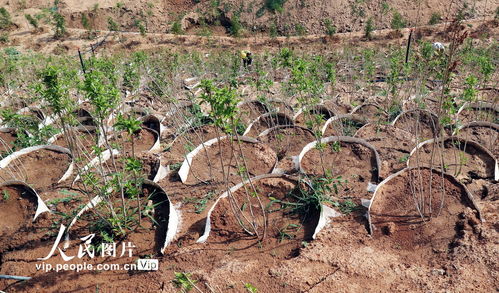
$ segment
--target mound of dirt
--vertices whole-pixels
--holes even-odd
[[[291,117],[287,116],[286,114],[280,113],[269,113],[261,116],[251,123],[248,128],[243,135],[251,137],[256,137],[265,130],[276,126],[283,125],[292,125],[294,124]]]
[[[239,110],[239,117],[242,123],[246,125],[248,125],[257,118],[262,115],[268,112],[267,106],[260,102],[255,100],[256,101],[251,101],[245,102],[241,104],[238,106]]]
[[[336,114],[327,107],[323,105],[317,105],[311,109],[305,110],[297,114],[295,118],[295,124],[304,127],[311,128],[312,122],[316,122],[317,118],[321,118],[318,120],[323,122],[319,126],[319,130],[321,126],[322,128],[323,123],[335,115]]]
[[[47,218],[46,214],[42,214],[37,218],[36,222],[32,222],[37,208],[37,197],[25,187],[20,185],[8,185],[0,187],[0,216],[2,220],[0,227],[0,254],[6,251],[26,246],[40,240],[47,232],[46,228],[50,223]]]
[[[336,117],[339,119],[332,118],[324,127],[323,130],[323,137],[334,136],[354,136],[358,129],[359,129],[368,122],[359,116],[355,115],[341,115]]]
[[[439,169],[443,169],[447,173],[452,175],[459,179],[467,179],[467,180],[480,178],[485,179],[494,179],[495,163],[494,158],[483,150],[480,146],[468,141],[463,141],[454,137],[445,139],[443,143],[428,143],[417,149],[410,157],[408,162],[408,166],[424,166]]]
[[[11,150],[17,138],[17,134],[15,129],[9,128],[2,128],[4,129],[0,129],[0,150],[3,152],[7,152]]]
[[[430,112],[417,109],[419,110],[412,110],[405,112],[401,113],[396,119],[393,124],[394,126],[404,130],[410,133],[419,141],[424,141],[430,139],[434,137],[438,134],[440,127],[438,119],[435,115]]]
[[[476,142],[488,149],[492,153],[493,153],[496,159],[499,159],[499,144],[497,143],[499,140],[499,125],[495,124],[490,124],[476,125],[472,124],[463,128],[458,131],[457,136],[463,139]]]
[[[368,104],[364,104],[359,106],[352,110],[352,114],[354,114],[372,123],[376,122],[387,121],[388,119],[388,114],[379,106],[375,104],[369,103]]]
[[[374,237],[381,237],[392,245],[396,245],[408,253],[418,252],[418,257],[424,257],[431,254],[433,250],[440,251],[446,251],[456,237],[460,227],[465,212],[474,207],[466,195],[466,191],[448,176],[443,177],[439,172],[426,169],[414,169],[403,172],[378,188],[370,210],[370,214]],[[475,214],[475,224],[480,222]]]
[[[71,159],[68,154],[46,149],[40,149],[21,156],[21,157],[11,162],[6,168],[0,169],[0,178],[5,181],[10,180],[18,180],[23,181],[29,184],[38,191],[43,191],[57,184],[58,182],[66,172],[71,163]],[[42,174],[39,170],[43,170]]]
[[[217,133],[216,129],[214,125],[203,125],[203,126],[192,128],[186,131],[186,132],[175,138],[169,151],[163,153],[162,155],[167,163],[168,164],[177,163],[182,162],[187,154],[196,148],[200,144],[209,140],[217,137]],[[224,135],[224,133],[220,130],[218,135]]]
[[[273,251],[274,257],[283,259],[295,256],[303,241],[310,241],[317,225],[320,211],[313,209],[306,215],[291,211],[294,206],[285,206],[284,202],[297,203],[289,194],[296,188],[296,183],[292,180],[281,178],[265,178],[253,183],[254,188],[249,186],[239,189],[230,196],[219,201],[211,216],[212,226],[212,232],[208,240],[208,245],[218,247],[229,243],[234,250],[234,257],[254,257],[261,256],[261,261],[266,263],[264,251]],[[261,241],[254,235],[249,235],[247,231],[256,231],[250,229],[250,223],[254,224],[260,236],[265,232],[266,237]],[[264,223],[263,212],[266,218]],[[258,196],[252,196],[254,192]]]
[[[412,150],[416,145],[416,141],[412,135],[404,130],[398,128],[391,125],[386,125],[368,124],[361,128],[355,135],[355,136],[363,139],[375,146],[380,156],[381,164],[380,176],[384,178],[406,167],[406,163]]]
[[[282,127],[277,127],[271,130],[266,134],[259,137],[259,140],[271,147],[277,154],[279,160],[277,168],[287,173],[295,171],[295,163],[292,157],[294,156],[298,156],[305,145],[315,140],[315,137],[310,130],[297,126],[289,127],[286,126]]]
[[[291,106],[287,103],[283,101],[276,99],[270,99],[266,101],[266,104],[269,110],[269,112],[276,113],[282,113],[289,116],[289,117],[293,117],[294,111],[293,107]]]
[[[248,172],[250,177],[270,173],[273,169],[277,161],[276,153],[266,145],[259,143],[253,143],[241,140],[240,144],[234,139],[221,139],[220,144],[216,143],[200,151],[193,159],[190,167],[190,171],[185,184],[195,184],[204,181],[218,182],[223,180],[225,174],[229,181],[233,183],[240,182],[242,177],[247,176],[246,171]]]
[[[465,106],[458,114],[458,118],[462,124],[468,123],[476,121],[484,121],[497,124],[499,121],[499,111],[498,107],[494,104],[484,103],[479,103],[468,106]]]
[[[126,132],[117,133],[116,137],[113,137],[110,141],[111,144],[114,143],[121,146],[120,152],[130,155],[132,154],[132,146],[135,153],[136,154],[149,151],[153,146],[155,142],[158,137],[158,133],[157,133],[151,129],[145,128],[141,128],[141,130],[133,135],[133,146],[130,136]]]
[[[341,177],[340,181],[336,182],[338,189],[338,196],[343,197],[350,197],[358,199],[371,197],[367,189],[369,183],[376,183],[378,180],[378,168],[375,155],[373,151],[367,147],[357,143],[342,142],[327,143],[322,151],[314,148],[307,152],[303,157],[301,161],[301,168],[305,173],[316,176],[321,176],[326,172],[330,171],[333,177]]]
[[[76,158],[81,158],[83,164],[87,163],[92,157],[93,151],[92,146],[96,146],[98,143],[98,136],[95,132],[91,131],[82,131],[71,129],[70,132],[71,139],[74,141],[75,146],[73,152],[73,156]],[[69,148],[68,140],[64,134],[62,134],[52,143],[55,145],[67,148]]]

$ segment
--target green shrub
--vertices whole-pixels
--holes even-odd
[[[388,2],[387,1],[383,1],[381,4],[381,11],[383,15],[384,15],[389,12],[391,8],[390,7]]]
[[[91,27],[88,17],[87,18],[86,14],[82,14],[81,23],[84,29],[89,30],[91,29]]]
[[[66,29],[65,20],[63,16],[58,12],[53,12],[53,16],[52,14],[54,25],[54,37],[58,39],[64,37],[66,33]]]
[[[110,17],[108,17],[108,30],[111,31],[118,31],[119,29],[119,25]]]
[[[239,17],[238,15],[234,15],[230,21],[230,26],[229,31],[231,35],[235,37],[239,37],[241,35],[242,25],[240,22]]]
[[[271,38],[274,38],[278,36],[278,31],[277,26],[275,22],[273,22],[270,26],[269,30],[269,34]]]
[[[25,14],[25,16],[26,20],[30,23],[28,24],[32,25],[36,30],[39,26],[38,20],[31,15],[29,14]]]
[[[3,7],[1,7],[0,10],[0,29],[5,29],[9,28],[12,24],[10,13]]]
[[[285,9],[283,7],[286,1],[287,0],[266,0],[265,3],[265,7],[269,10],[275,13],[277,10],[277,12],[281,12]]]
[[[295,28],[296,35],[301,36],[305,35],[306,33],[306,29],[303,25],[299,24],[297,24],[296,23]]]
[[[372,38],[372,33],[375,29],[374,21],[373,20],[371,16],[367,21],[365,27],[364,31],[364,35],[366,39],[371,40]]]
[[[6,33],[2,33],[0,36],[0,43],[5,44],[9,42],[9,35]]]
[[[401,29],[407,26],[406,20],[405,20],[399,12],[395,11],[393,14],[393,15],[391,23],[391,28],[394,29]]]
[[[433,12],[428,23],[430,25],[434,25],[440,23],[441,17],[441,16],[438,12],[434,12],[434,14]]]
[[[336,32],[336,27],[335,27],[330,19],[326,19],[325,18],[324,23],[326,30],[326,34],[329,36],[333,36]]]
[[[173,23],[171,27],[171,32],[175,34],[182,34],[183,32],[180,21],[177,21],[173,22]]]
[[[138,28],[141,35],[144,36],[146,35],[146,28],[143,23],[142,21],[138,20],[135,21],[135,26]]]

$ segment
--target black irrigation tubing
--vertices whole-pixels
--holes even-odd
[[[388,78],[386,77],[377,77],[376,79],[372,80],[369,81],[371,82],[386,82]],[[403,77],[402,78],[398,78],[400,79],[398,80],[409,81],[415,80],[415,78]],[[435,82],[440,83],[444,82],[441,80],[439,80],[427,79],[427,81]]]
[[[82,55],[92,52],[92,54],[94,54],[96,49],[101,46],[106,42],[108,37],[113,33],[116,33],[111,31],[112,32],[109,32],[104,36],[102,40],[94,44],[90,44],[90,49],[88,49],[84,51],[79,52],[79,53],[74,55],[74,57],[79,57],[80,53]]]

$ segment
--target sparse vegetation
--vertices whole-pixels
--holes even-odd
[[[177,34],[182,34],[183,32],[182,27],[180,21],[177,21],[173,22],[173,23],[171,27],[171,32],[174,34],[179,35]]]
[[[6,8],[2,7],[0,7],[0,30],[4,30],[9,28],[13,23],[12,22],[10,13],[8,12]]]
[[[269,11],[274,12],[283,12],[284,8],[284,4],[285,4],[287,0],[265,0],[265,6]]]
[[[326,19],[325,18],[324,23],[326,30],[326,34],[331,37],[332,36],[336,33],[336,28],[330,19]]]
[[[195,283],[198,281],[191,279],[191,275],[190,273],[180,272],[175,272],[175,278],[172,282],[177,288],[181,288],[183,292],[188,292],[194,288],[195,288]]]
[[[25,17],[26,19],[33,28],[38,29],[39,27],[38,20],[31,15],[29,14],[25,14]]]
[[[434,25],[440,23],[441,19],[441,17],[440,13],[436,12],[434,12],[433,14],[432,12],[430,19],[428,23],[430,25]]]
[[[54,37],[57,39],[63,38],[66,34],[67,33],[66,28],[66,23],[64,17],[58,12],[56,11],[52,13],[52,16],[54,28]]]
[[[369,18],[366,23],[364,30],[364,37],[369,40],[370,40],[373,38],[372,34],[375,29],[374,22],[375,21],[371,18]]]
[[[4,33],[0,34],[0,43],[5,44],[7,44],[9,41],[9,35],[7,33]]]
[[[3,201],[8,201],[10,199],[10,195],[8,191],[7,190],[3,190],[2,193],[2,197]]]
[[[112,17],[108,17],[107,21],[108,25],[108,30],[111,31],[119,31],[119,27],[118,23],[116,23]]]
[[[250,283],[245,283],[244,286],[247,291],[251,293],[257,293],[258,291],[258,289]]]
[[[239,16],[237,15],[233,15],[235,16],[231,18],[230,23],[230,28],[229,30],[231,35],[235,37],[240,37],[243,27],[241,23],[240,24]]]
[[[297,36],[302,36],[306,34],[306,29],[303,25],[299,24],[296,24],[295,27],[295,31]]]
[[[406,21],[398,11],[395,11],[392,16],[391,27],[393,29],[401,29],[406,27],[407,26],[407,22]]]

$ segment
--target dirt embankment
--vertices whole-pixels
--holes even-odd
[[[128,0],[120,1],[114,0],[98,1],[94,0],[86,1],[65,0],[60,2],[59,7],[70,28],[83,28],[82,17],[88,18],[90,26],[97,30],[106,30],[109,26],[109,18],[113,19],[119,30],[139,31],[139,22],[150,32],[162,33],[171,31],[173,22],[179,22],[184,30],[193,34],[205,32],[207,26],[213,34],[228,34],[235,21],[241,25],[241,35],[251,35],[255,33],[274,31],[281,35],[322,34],[328,30],[328,21],[335,26],[337,32],[353,32],[363,30],[368,19],[372,18],[375,29],[390,28],[394,14],[399,13],[406,26],[426,25],[433,16],[438,21],[448,20],[460,12],[464,18],[477,18],[493,14],[498,4],[493,1],[480,0],[474,1],[453,1],[447,0],[405,1],[401,0],[389,1],[373,0],[369,1],[347,0],[328,2],[316,0],[260,1],[249,2],[240,0],[206,1],[178,0],[161,1],[157,0],[148,1],[144,0],[136,1]],[[28,27],[28,23],[24,18],[25,13],[37,13],[43,9],[53,6],[53,1],[44,0],[30,1],[13,1],[1,0],[0,4],[7,7],[14,15],[17,26]]]

